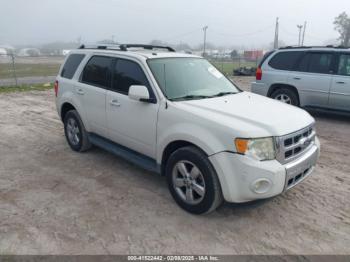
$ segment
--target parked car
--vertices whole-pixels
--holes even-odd
[[[99,146],[148,170],[166,176],[170,192],[177,203],[185,210],[197,214],[213,211],[219,206],[223,199],[229,202],[244,202],[276,196],[298,184],[310,175],[314,170],[319,154],[320,147],[314,127],[314,119],[304,110],[247,92],[243,92],[206,60],[197,56],[174,52],[172,48],[144,45],[122,45],[114,47],[103,46],[95,47],[82,46],[79,50],[71,51],[61,68],[55,84],[56,102],[58,113],[62,120],[68,144],[74,150],[80,152],[88,150],[93,145]]]
[[[318,47],[313,47],[291,48],[289,47],[270,52],[265,56],[256,72],[256,81],[252,83],[251,92],[279,100],[282,102],[302,107],[318,108],[323,109],[350,112],[350,48]]]

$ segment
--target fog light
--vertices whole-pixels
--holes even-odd
[[[263,194],[269,191],[271,187],[271,182],[267,179],[259,179],[253,182],[251,187],[252,191],[258,194]]]

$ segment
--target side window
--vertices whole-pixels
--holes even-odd
[[[113,71],[113,84],[112,88],[113,90],[124,94],[128,94],[129,88],[132,85],[143,85],[149,87],[149,84],[147,79],[141,67],[136,63],[132,61],[122,59],[118,59],[116,63],[115,67]]]
[[[339,75],[350,76],[350,54],[341,54],[339,59],[339,63],[337,71],[338,76]]]
[[[301,59],[298,66],[297,67],[297,71],[304,72],[308,72],[309,65],[310,59],[312,55],[311,53],[305,53],[303,57]]]
[[[314,73],[318,73],[329,74],[330,72],[332,59],[333,55],[328,53],[312,53],[310,59],[308,72]]]
[[[293,70],[296,63],[299,58],[303,52],[297,51],[284,51],[276,54],[268,63],[272,68],[280,70]]]
[[[101,87],[104,87],[109,88],[110,86],[110,78],[111,74],[110,71],[112,60],[112,58],[103,56],[93,56],[89,61],[85,67],[83,72],[81,82]]]
[[[61,77],[63,77],[68,79],[72,79],[78,67],[85,56],[84,54],[71,54],[67,59],[65,63],[61,72]]]

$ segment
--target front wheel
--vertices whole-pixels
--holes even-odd
[[[216,173],[207,156],[200,150],[194,147],[186,147],[179,149],[172,154],[167,162],[166,169],[166,173],[169,189],[174,199],[180,207],[193,214],[199,214],[208,213],[216,209],[221,204],[223,199],[220,184]]]

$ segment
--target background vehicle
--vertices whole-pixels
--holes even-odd
[[[269,53],[265,56],[257,70],[256,81],[252,83],[252,92],[279,100],[286,103],[302,107],[306,107],[327,109],[350,112],[350,48],[318,47],[303,47],[291,48],[287,47]]]
[[[249,93],[241,91],[205,59],[192,55],[176,53],[171,48],[145,45],[122,45],[113,47],[103,46],[91,48],[83,46],[69,55],[61,69],[55,85],[57,110],[64,123],[67,142],[73,150],[81,152],[90,148],[91,144],[97,145],[146,169],[166,176],[170,192],[177,203],[187,211],[197,214],[209,212],[217,208],[224,199],[230,202],[243,202],[275,196],[297,185],[313,172],[319,153],[319,144],[314,128],[314,119],[303,110]]]

